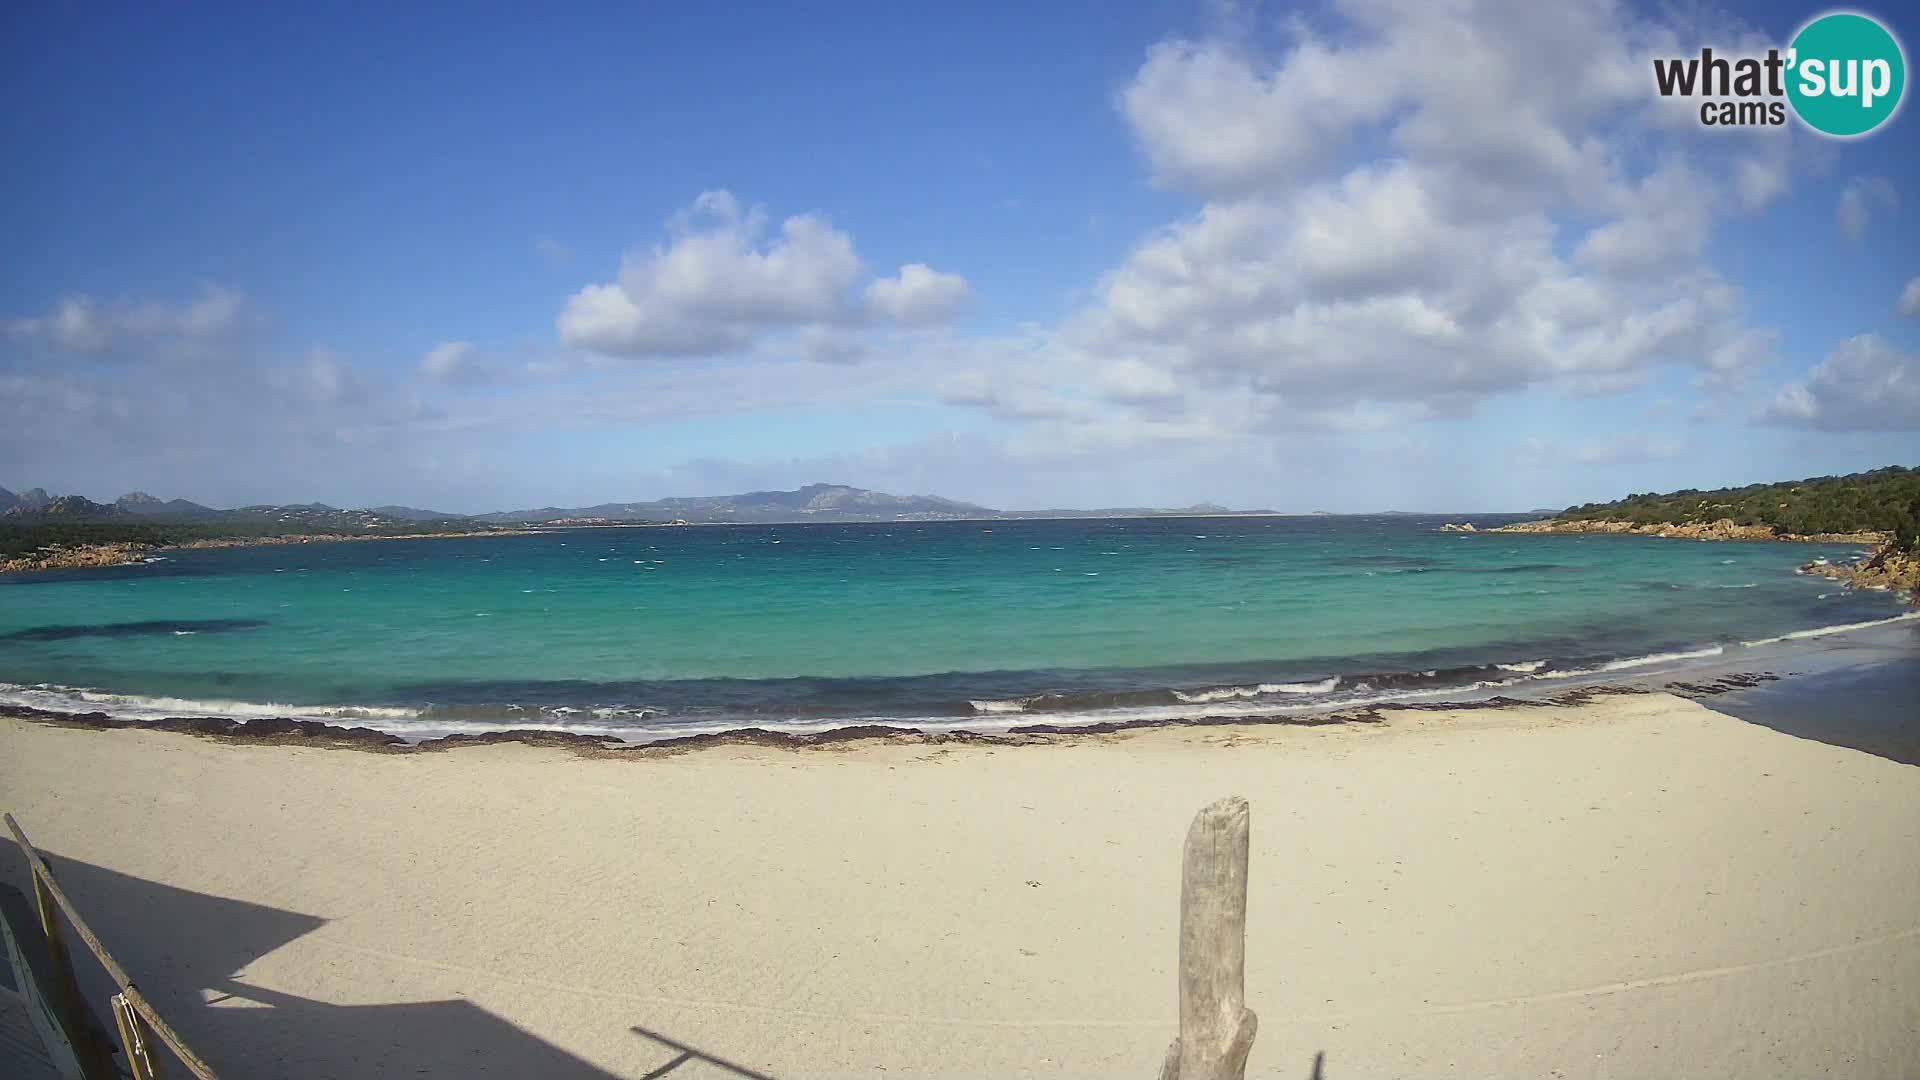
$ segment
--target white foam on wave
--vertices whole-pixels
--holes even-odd
[[[1644,656],[1625,658],[1606,662],[1594,670],[1598,672],[1611,672],[1676,661],[1705,658],[1722,655],[1725,648],[1719,644],[1701,649],[1649,654]]]
[[[1742,642],[1744,646],[1751,647],[1769,645],[1791,640],[1800,640],[1823,637],[1868,628],[1893,624],[1920,618],[1920,610],[1904,613],[1884,619],[1833,625],[1790,632],[1782,635]]]
[[[282,703],[124,694],[51,684],[22,684],[0,683],[0,704],[62,712],[106,712],[120,719],[153,720],[169,717],[216,717],[240,720],[264,718],[285,718],[326,722],[351,721],[411,721],[420,715],[413,708],[360,705],[298,705]]]
[[[1550,661],[1544,659],[1521,662],[1496,664],[1497,669],[1518,673],[1531,673],[1537,671]]]
[[[1324,694],[1332,692],[1342,682],[1338,676],[1310,683],[1264,683],[1251,686],[1227,686],[1198,691],[1174,691],[1174,696],[1182,702],[1194,704],[1253,698],[1270,695],[1299,695]]]
[[[1028,699],[982,699],[969,701],[969,705],[979,714],[996,714],[1019,713],[1027,710]]]

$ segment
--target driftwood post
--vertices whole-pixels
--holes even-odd
[[[1244,798],[1231,797],[1202,808],[1189,828],[1183,854],[1179,967],[1180,1029],[1165,1058],[1160,1080],[1243,1080],[1246,1062],[1257,1027],[1255,1014],[1244,1007],[1245,936],[1249,845],[1249,806]]]

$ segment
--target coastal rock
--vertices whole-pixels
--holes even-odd
[[[108,543],[70,547],[54,545],[28,555],[0,560],[0,573],[8,573],[47,569],[105,567],[138,564],[151,549],[151,545],[132,543]]]
[[[449,532],[400,532],[385,534],[297,534],[258,536],[217,537],[161,545],[119,542],[67,546],[50,545],[31,554],[0,560],[0,574],[38,570],[102,567],[139,564],[148,555],[156,551],[209,549],[335,542],[357,542],[387,540],[471,538],[526,535],[534,530],[490,527],[480,529]]]
[[[1441,532],[1448,532],[1474,533],[1479,531],[1473,523],[1469,522],[1462,524],[1458,524],[1449,522],[1441,525]]]
[[[1499,533],[1583,533],[1639,535],[1684,539],[1766,541],[1774,540],[1798,542],[1876,544],[1884,542],[1887,538],[1879,532],[1823,533],[1806,535],[1776,532],[1772,527],[1763,525],[1742,525],[1725,518],[1710,522],[1680,524],[1660,523],[1636,524],[1628,521],[1554,518],[1546,520],[1513,523],[1488,530]]]
[[[1894,551],[1884,545],[1869,556],[1853,561],[1836,563],[1820,560],[1805,564],[1799,568],[1800,573],[1837,579],[1852,588],[1873,588],[1894,590],[1907,594],[1920,603],[1920,553]]]

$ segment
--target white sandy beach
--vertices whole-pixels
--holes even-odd
[[[1305,1078],[1322,1052],[1325,1076],[1891,1076],[1920,1074],[1920,769],[1751,726],[1672,696],[1640,694],[1575,707],[1399,714],[1382,727],[1177,729],[1020,747],[866,744],[801,752],[736,746],[612,761],[514,745],[403,755],[222,742],[166,732],[70,730],[0,719],[0,806],[16,814],[133,975],[224,1076],[720,1077],[740,1074],[675,1044],[772,1077],[1153,1077],[1173,1032],[1180,841],[1195,810],[1221,795],[1246,795],[1253,817],[1247,1000],[1261,1020],[1248,1075]],[[11,855],[0,869],[18,887],[21,864]]]

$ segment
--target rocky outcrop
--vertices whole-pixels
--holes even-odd
[[[0,573],[53,569],[88,568],[136,564],[158,551],[282,545],[332,542],[493,537],[525,535],[533,530],[493,528],[482,530],[453,532],[340,535],[324,534],[215,538],[160,545],[119,542],[70,546],[52,545],[29,555],[0,560]]]
[[[1473,523],[1469,522],[1462,524],[1458,524],[1449,522],[1441,525],[1441,532],[1448,532],[1474,533],[1479,531]]]
[[[0,560],[0,573],[8,573],[50,569],[107,567],[140,563],[153,546],[133,543],[109,543],[73,547],[53,546],[28,555]]]
[[[1870,531],[1805,535],[1775,532],[1771,526],[1737,524],[1729,518],[1711,522],[1676,524],[1635,524],[1631,522],[1556,518],[1543,521],[1520,522],[1487,530],[1500,533],[1589,533],[1641,535],[1671,538],[1710,540],[1773,540],[1803,542],[1878,544],[1888,539],[1882,533]]]
[[[0,512],[18,510],[23,513],[30,513],[38,510],[50,501],[50,497],[44,489],[36,487],[20,493],[15,493],[0,487]]]
[[[1819,560],[1803,565],[1799,572],[1838,579],[1853,588],[1888,589],[1905,593],[1920,602],[1920,552],[1896,552],[1885,546],[1870,555],[1857,560],[1837,563]]]

